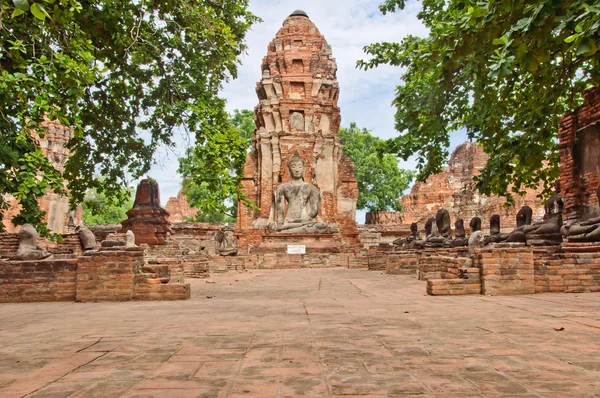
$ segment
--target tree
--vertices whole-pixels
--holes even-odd
[[[358,67],[369,69],[381,64],[406,67],[394,103],[396,107],[396,129],[402,133],[387,143],[387,150],[405,159],[414,154],[418,157],[418,179],[424,181],[429,175],[439,172],[448,155],[449,133],[465,127],[469,137],[478,141],[490,157],[485,167],[474,181],[480,193],[504,195],[510,200],[526,188],[534,188],[541,179],[546,183],[546,194],[550,193],[554,181],[558,176],[557,124],[561,115],[577,106],[585,89],[600,83],[600,28],[600,1],[519,0],[515,1],[485,0],[425,0],[418,17],[430,31],[429,38],[408,36],[399,43],[376,43],[364,48],[372,58],[358,62]],[[406,0],[387,0],[379,9],[384,13],[405,9]]]
[[[145,174],[151,166],[153,155],[160,145],[171,146],[173,130],[183,130],[196,139],[195,154],[203,159],[203,168],[195,173],[193,178],[204,181],[211,190],[239,191],[238,181],[223,166],[243,167],[246,145],[233,132],[225,107],[225,101],[217,96],[223,81],[237,75],[238,57],[246,48],[244,38],[247,31],[259,19],[248,11],[248,0],[191,1],[177,0],[138,0],[130,1],[100,0],[81,2],[77,0],[1,0],[0,16],[0,194],[12,194],[21,202],[22,210],[14,222],[22,224],[28,221],[47,233],[37,199],[49,191],[64,193],[65,179],[72,205],[81,202],[89,188],[122,201],[127,195],[121,191],[129,179],[135,180]],[[32,132],[43,136],[45,131],[42,125],[45,119],[56,120],[73,129],[74,137],[69,144],[72,154],[62,175],[43,155]],[[7,202],[0,196],[0,207],[6,208]],[[102,181],[95,178],[96,173],[105,177]]]
[[[233,222],[237,216],[237,205],[239,198],[239,190],[230,188],[237,186],[243,174],[243,168],[247,151],[250,146],[255,127],[253,110],[235,110],[229,117],[228,124],[229,132],[225,135],[235,143],[231,145],[244,155],[232,157],[230,161],[221,163],[222,167],[220,172],[228,174],[235,183],[228,186],[215,184],[209,185],[205,179],[197,178],[197,174],[202,172],[207,162],[205,158],[206,151],[199,152],[195,149],[188,150],[185,157],[179,159],[179,172],[183,178],[182,184],[183,192],[187,197],[191,206],[200,209],[193,221],[200,222]]]
[[[399,168],[396,156],[388,154],[381,155],[377,149],[384,143],[380,138],[373,136],[369,130],[358,128],[355,123],[351,123],[349,128],[340,128],[339,135],[344,141],[343,153],[351,159],[355,167],[355,176],[358,182],[359,194],[357,209],[366,209],[373,211],[401,210],[400,204],[398,200],[402,194],[409,186],[414,175],[412,171],[403,170]]]
[[[117,224],[127,219],[126,212],[130,210],[134,205],[133,194],[133,189],[129,188],[125,190],[128,194],[128,198],[123,203],[117,203],[107,198],[104,194],[93,189],[89,189],[82,204],[83,210],[83,220],[86,225]]]
[[[234,114],[229,117],[234,126],[239,130],[240,134],[243,139],[247,140],[249,146],[250,146],[256,127],[254,120],[254,111],[245,109],[241,110],[235,109],[233,113]]]

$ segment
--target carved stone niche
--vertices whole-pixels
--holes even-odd
[[[302,113],[298,111],[294,111],[291,113],[290,120],[290,128],[292,132],[296,131],[301,132],[305,131],[305,119],[303,113]]]

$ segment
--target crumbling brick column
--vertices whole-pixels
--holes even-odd
[[[594,203],[596,199],[595,192],[600,182],[600,88],[594,88],[584,92],[584,104],[579,108],[564,115],[559,124],[560,181],[561,185],[561,192],[564,202],[564,218],[568,220],[578,219],[583,215],[585,206]]]

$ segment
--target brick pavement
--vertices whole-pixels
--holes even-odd
[[[600,294],[547,294],[505,297],[462,296],[458,297],[426,297],[424,283],[411,278],[358,270],[332,269],[273,270],[215,275],[209,280],[192,280],[192,300],[177,302],[71,303],[0,304],[0,397],[355,397],[470,397],[491,396],[514,397],[600,397]]]

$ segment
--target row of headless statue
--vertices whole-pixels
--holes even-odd
[[[33,260],[52,259],[53,255],[46,249],[38,244],[39,237],[37,231],[33,225],[29,224],[24,224],[18,233],[19,243],[16,256],[14,258],[17,260]],[[92,231],[84,226],[79,226],[76,231],[78,235],[83,251],[89,251],[97,249],[96,237]],[[106,242],[112,244],[109,246],[116,246],[135,247],[135,236],[132,231],[126,231],[124,242]]]
[[[521,208],[516,217],[516,227],[511,233],[501,233],[499,215],[492,215],[490,219],[490,234],[485,236],[481,228],[482,220],[478,217],[474,217],[470,223],[471,234],[467,240],[463,219],[457,219],[453,237],[449,212],[443,208],[438,211],[435,218],[430,218],[425,225],[425,240],[421,236],[416,223],[411,224],[411,236],[395,240],[393,245],[414,249],[469,246],[470,251],[475,249],[500,243],[520,243],[535,246],[548,246],[561,244],[564,236],[570,242],[600,242],[600,199],[600,185],[596,191],[598,199],[599,208],[586,219],[582,221],[564,224],[562,219],[563,201],[559,193],[552,196],[545,204],[545,214],[541,221],[532,224],[533,211],[528,205]]]

